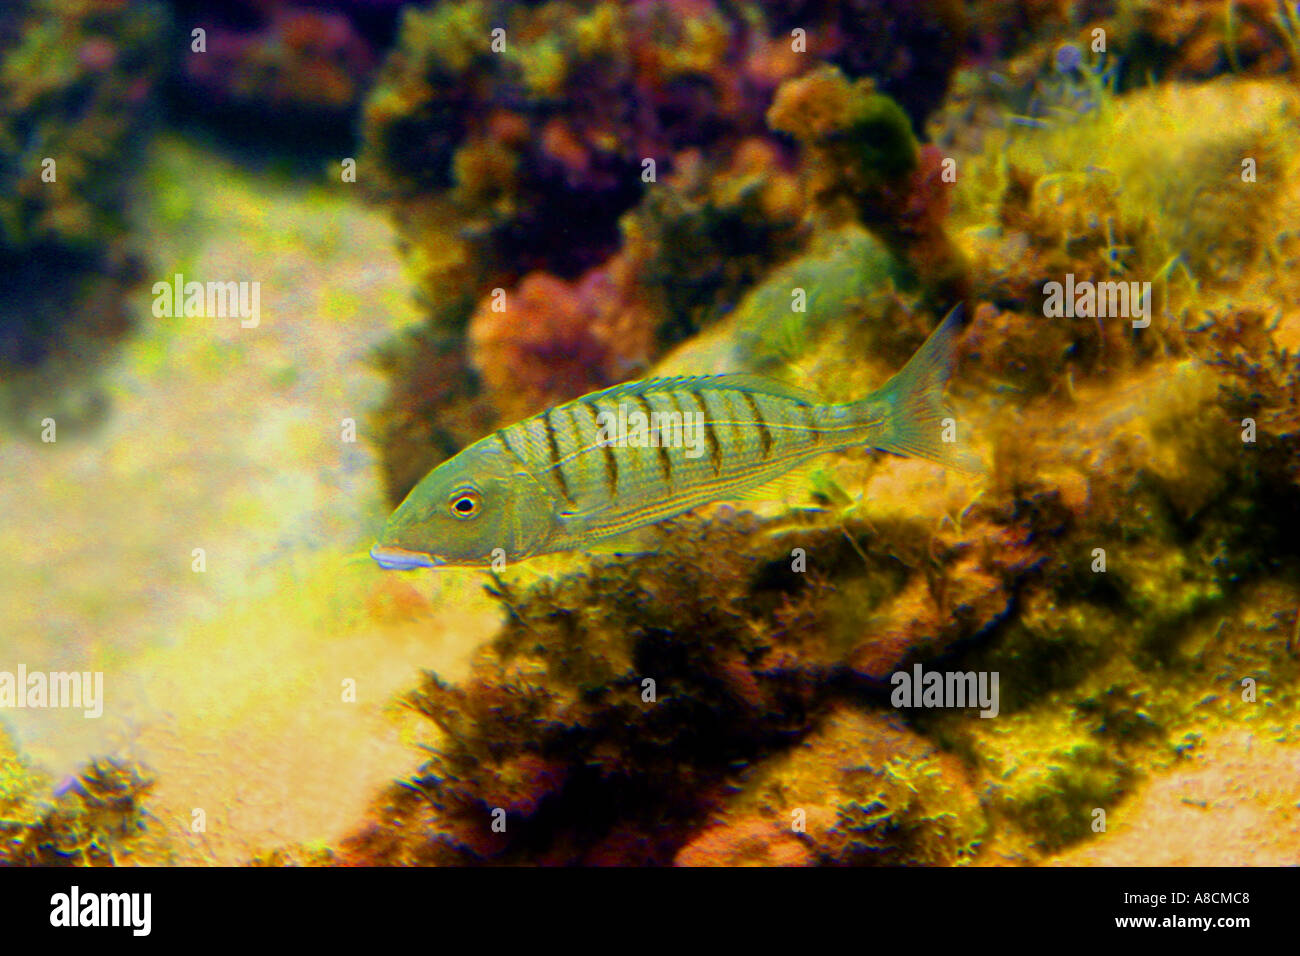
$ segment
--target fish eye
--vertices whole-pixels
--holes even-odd
[[[471,488],[459,489],[452,494],[449,501],[449,509],[453,517],[463,519],[474,518],[478,513],[481,506],[481,497],[477,491]]]

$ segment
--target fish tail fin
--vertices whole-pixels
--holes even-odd
[[[870,444],[891,453],[927,459],[968,474],[979,474],[985,470],[983,462],[959,442],[956,418],[943,401],[942,392],[951,371],[954,343],[961,326],[962,308],[960,304],[954,307],[902,369],[878,390],[853,406],[867,419]]]

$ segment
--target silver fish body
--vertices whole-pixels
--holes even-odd
[[[735,375],[662,378],[629,383],[586,395],[500,429],[433,469],[392,515],[372,556],[385,568],[491,564],[495,558],[518,560],[539,554],[581,548],[678,515],[708,502],[736,497],[771,482],[819,455],[860,445],[927,458],[964,470],[979,470],[978,461],[941,436],[949,415],[939,397],[950,368],[952,343],[961,319],[955,308],[899,373],[873,394],[859,401],[825,404],[809,393],[755,376]]]

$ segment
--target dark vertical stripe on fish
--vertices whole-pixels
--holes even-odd
[[[699,406],[703,417],[703,424],[706,441],[709,447],[710,458],[713,468],[715,477],[720,475],[722,464],[721,450],[717,436],[714,431],[710,410],[702,394],[697,390],[692,389],[688,392]]]
[[[717,394],[726,412],[724,423],[730,426],[732,434],[735,453],[744,456],[746,449],[743,433],[740,423],[737,419],[736,412],[732,405],[727,391],[718,391]]]
[[[606,486],[611,498],[616,497],[618,490],[618,463],[612,446],[615,436],[608,434],[608,428],[606,432],[606,441],[601,442],[600,409],[590,401],[582,404],[593,417],[593,425],[596,430],[596,438],[603,449]]]
[[[654,410],[644,395],[637,395],[636,399],[644,410],[647,417],[647,440],[658,445],[658,455],[664,480],[671,488],[672,485],[672,466],[667,450],[652,429],[654,418]]]
[[[577,413],[579,407],[578,403],[570,402],[563,406],[572,424],[573,433],[574,449],[570,454],[566,455],[566,460],[571,461],[577,470],[577,484],[575,490],[580,497],[589,484],[588,478],[591,474],[591,465],[585,454],[589,447],[583,434],[582,426]]]
[[[555,409],[549,409],[541,414],[545,428],[551,459],[551,470],[554,474],[560,491],[565,500],[570,504],[574,504],[570,491],[567,479],[561,464],[560,452],[554,426],[551,420],[551,412]]]
[[[762,446],[762,456],[765,461],[770,455],[773,443],[773,436],[754,396],[748,392],[741,392],[750,408],[755,422],[759,429]]]

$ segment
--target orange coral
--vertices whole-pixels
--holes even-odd
[[[516,290],[494,292],[482,301],[469,322],[470,360],[481,376],[492,401],[506,420],[521,418],[562,400],[630,378],[648,361],[654,347],[654,324],[648,311],[631,299],[622,259],[617,258],[608,265],[590,271],[573,283],[539,271],[525,277]]]
[[[757,815],[723,826],[707,829],[680,851],[674,862],[680,866],[805,866],[814,863],[813,855],[805,844],[792,832]]]

